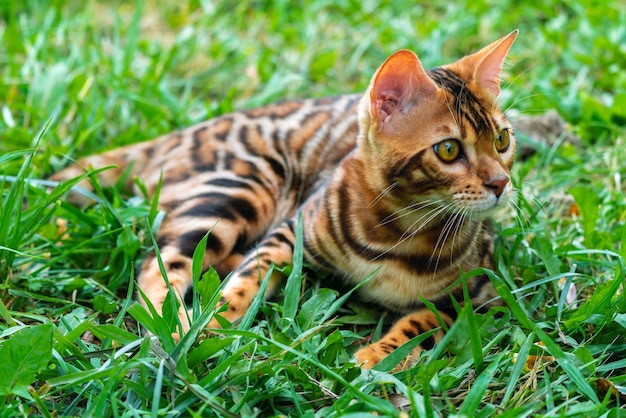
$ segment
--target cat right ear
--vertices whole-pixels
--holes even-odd
[[[400,112],[406,113],[415,102],[421,97],[434,94],[438,89],[437,85],[429,78],[416,54],[408,50],[399,50],[390,56],[381,66],[374,75],[370,89],[370,113],[373,119],[377,121],[379,131],[393,119],[394,115]]]
[[[482,89],[488,93],[492,99],[496,99],[500,93],[500,78],[504,61],[520,30],[515,30],[506,36],[491,44],[471,56],[477,63],[474,70],[473,79],[478,85]]]

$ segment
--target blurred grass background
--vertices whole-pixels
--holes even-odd
[[[74,155],[145,139],[223,112],[293,97],[313,97],[363,91],[376,67],[393,51],[402,47],[416,51],[426,66],[434,66],[462,56],[519,27],[521,33],[512,52],[503,103],[521,111],[536,113],[555,108],[588,140],[605,140],[614,128],[613,123],[625,123],[626,81],[622,70],[624,63],[625,11],[620,2],[605,2],[601,7],[593,2],[472,1],[437,5],[402,1],[254,1],[236,2],[188,1],[147,1],[76,2],[35,0],[22,2],[1,2],[2,26],[2,115],[0,122],[4,139],[0,151],[30,146],[34,135],[51,115],[57,118],[45,148]],[[58,156],[48,151],[41,160],[46,172],[58,166]]]

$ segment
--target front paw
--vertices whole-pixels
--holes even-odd
[[[396,347],[382,340],[378,342],[367,346],[354,353],[358,364],[364,369],[371,369],[374,367],[394,351]],[[389,370],[394,373],[400,371],[405,370],[415,364],[422,350],[421,346],[418,346],[404,358],[400,360],[393,369]]]
[[[357,361],[357,364],[361,366],[361,368],[366,369],[371,369],[381,361],[388,353],[385,352],[379,344],[372,344],[358,350],[354,355]]]
[[[237,307],[239,306],[235,302],[231,301],[226,302],[222,301],[218,304],[218,309],[215,313],[213,317],[208,324],[206,328],[213,329],[219,329],[224,328],[217,319],[218,314],[222,319],[223,324],[225,319],[231,324],[241,318],[245,314],[245,310]]]
[[[206,328],[211,329],[219,329],[223,328],[221,326],[214,316],[210,321],[206,327]]]

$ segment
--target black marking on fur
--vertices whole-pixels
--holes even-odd
[[[227,178],[215,178],[206,182],[205,184],[214,186],[227,188],[231,189],[235,189],[239,188],[240,189],[253,190],[253,187],[249,184],[243,181]]]
[[[177,240],[178,246],[181,254],[187,257],[192,258],[198,244],[207,233],[207,230],[193,230],[180,235]],[[209,234],[207,240],[207,250],[219,255],[224,249],[224,243],[214,234]]]
[[[232,196],[219,192],[207,192],[194,196],[195,199],[202,199],[202,202],[185,211],[178,216],[207,217],[223,218],[230,220],[235,220],[238,215],[246,221],[252,223],[257,221],[258,214],[254,206],[248,200]]]

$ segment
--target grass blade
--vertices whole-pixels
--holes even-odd
[[[165,361],[161,359],[156,373],[156,377],[153,390],[152,404],[151,409],[152,416],[155,417],[159,415],[159,408],[162,391],[163,382],[164,366]]]
[[[530,352],[530,349],[534,341],[534,332],[531,332],[526,338],[515,358],[515,363],[511,372],[505,392],[501,402],[503,409],[507,409],[506,405],[515,390],[516,390],[518,381],[525,366],[526,360]]]
[[[237,335],[262,341],[267,344],[274,345],[284,351],[290,353],[303,360],[312,364],[325,374],[331,377],[342,384],[354,397],[376,408],[382,408],[380,412],[394,416],[397,412],[391,405],[385,406],[375,398],[366,395],[347,381],[340,375],[327,366],[320,363],[312,358],[308,355],[279,342],[255,333],[248,331],[238,329],[236,330],[221,330],[225,335]]]
[[[463,402],[459,412],[460,416],[466,416],[471,417],[476,415],[478,408],[483,400],[485,393],[497,370],[500,365],[501,360],[507,355],[503,352],[496,356],[482,373],[479,375]]]
[[[301,292],[302,280],[303,256],[303,227],[302,216],[300,213],[296,228],[296,234],[293,253],[292,269],[287,279],[284,292],[285,296],[285,300],[283,306],[283,320],[286,321],[283,331],[286,331],[286,327],[293,323],[298,309],[298,304]]]
[[[578,369],[552,339],[547,335],[532,321],[528,317],[520,305],[501,279],[492,272],[486,271],[492,281],[495,285],[496,289],[504,301],[511,310],[516,318],[524,326],[535,333],[545,346],[547,351],[554,357],[557,362],[570,377],[580,392],[594,402],[599,403],[599,400],[595,392]]]
[[[481,338],[478,327],[471,298],[468,290],[466,281],[464,279],[463,284],[464,305],[462,317],[467,319],[469,329],[470,345],[475,367],[477,373],[481,373],[483,370],[483,361],[484,363]]]

